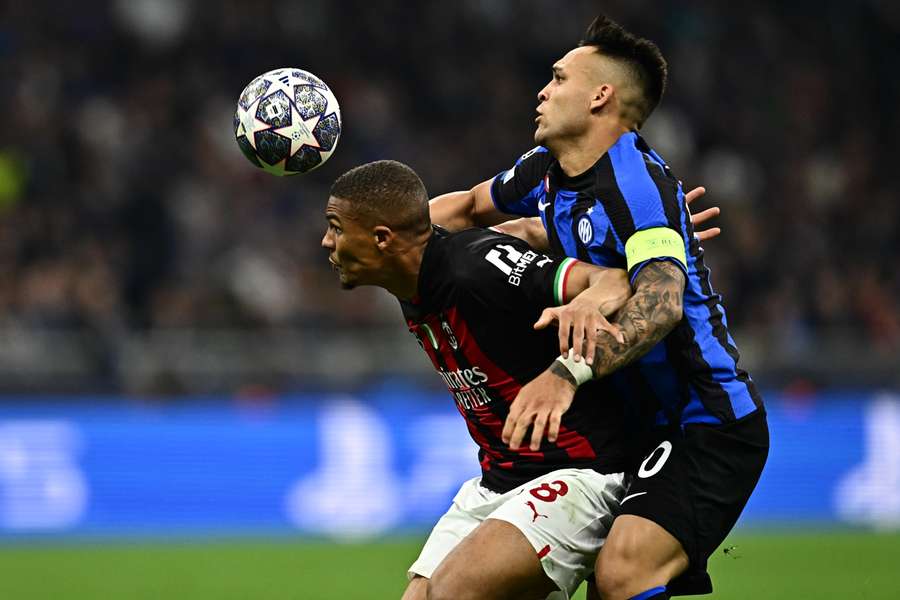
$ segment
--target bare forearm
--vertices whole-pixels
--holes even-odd
[[[635,282],[635,293],[625,304],[615,321],[622,330],[625,342],[620,342],[607,332],[601,332],[598,337],[592,367],[595,378],[603,377],[629,364],[646,353],[669,333],[683,318],[683,292],[685,281],[684,275],[677,265],[667,262],[652,262],[642,269]]]
[[[540,218],[520,218],[503,222],[495,226],[496,229],[508,235],[516,237],[525,241],[534,249],[540,252],[545,252],[549,251],[549,244],[546,232]]]
[[[491,226],[505,221],[509,218],[495,208],[491,197],[490,188],[491,180],[480,183],[468,191],[451,192],[437,197],[430,201],[430,212],[432,222],[453,231],[457,231],[477,226]]]
[[[457,231],[469,228],[474,226],[472,215],[474,208],[474,195],[471,190],[447,193],[436,197],[430,201],[429,206],[432,222],[452,231]]]
[[[607,318],[623,308],[632,293],[627,274],[623,269],[597,268],[591,271],[588,280],[589,287],[578,295],[583,299],[588,300],[596,305],[601,313]]]

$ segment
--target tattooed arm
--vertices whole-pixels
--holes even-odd
[[[685,279],[683,271],[676,265],[667,261],[653,261],[643,267],[634,280],[635,294],[626,301],[614,322],[622,331],[621,342],[607,330],[600,330],[592,358],[587,352],[586,357],[596,378],[605,376],[644,355],[676,326],[682,320]],[[556,441],[562,417],[571,404],[578,385],[571,371],[557,360],[549,368],[522,388],[512,404],[502,432],[502,440],[513,448],[520,446],[529,428],[531,428],[530,448],[537,451],[546,430],[549,442]]]
[[[672,330],[681,321],[683,314],[683,294],[686,281],[684,273],[677,265],[667,261],[654,261],[643,267],[634,280],[635,293],[626,303],[614,321],[622,330],[624,341],[620,342],[607,332],[601,331],[598,337],[593,358],[587,357],[596,378],[608,375],[645,354]]]

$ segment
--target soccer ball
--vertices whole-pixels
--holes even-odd
[[[316,76],[304,70],[293,68],[282,68],[267,72],[251,81],[241,93],[234,117],[234,131],[239,148],[250,162],[270,173],[281,176],[309,172],[324,163],[335,150],[341,131],[341,118],[338,102],[328,86]]]

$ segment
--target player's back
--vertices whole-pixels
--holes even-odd
[[[520,240],[488,230],[472,229],[452,234],[438,228],[425,250],[419,279],[419,296],[412,302],[400,302],[410,330],[415,335],[450,391],[478,447],[484,486],[502,492],[555,469],[570,467],[592,468],[602,472],[623,472],[629,464],[624,442],[622,400],[611,396],[604,382],[592,382],[579,388],[572,406],[563,417],[559,438],[554,444],[544,440],[538,451],[509,449],[499,438],[510,406],[521,387],[545,370],[558,355],[558,338],[554,331],[534,330],[533,325],[545,307],[559,304],[557,275],[562,264],[536,252]]]

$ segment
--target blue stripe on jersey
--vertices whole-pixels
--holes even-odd
[[[703,404],[699,396],[693,386],[689,386],[689,401],[682,411],[681,420],[682,423],[698,423],[721,424],[721,420],[709,413]]]
[[[659,192],[644,163],[644,155],[635,148],[633,142],[637,135],[632,133],[624,135],[609,151],[616,183],[625,197],[634,222],[636,231],[657,227],[668,227],[668,221]],[[633,266],[630,273],[631,283],[645,265],[652,261],[648,260]],[[677,260],[671,258],[670,262],[678,265],[687,277],[688,269]],[[619,143],[627,138],[626,143]],[[685,243],[688,237],[684,237]]]
[[[710,297],[703,293],[697,268],[697,258],[689,252],[687,256],[689,275],[684,295],[683,310],[695,335],[695,341],[701,350],[702,357],[710,367],[712,378],[727,392],[736,420],[751,413],[757,409],[747,386],[737,378],[737,365],[735,361],[715,336],[711,321],[713,317],[712,310],[706,302]],[[717,302],[716,307],[721,317],[722,325],[725,329],[728,343],[736,348],[734,341],[727,329],[727,322],[723,307]],[[687,210],[681,212],[681,226],[683,239],[688,239]],[[684,194],[679,184],[677,195],[680,204],[684,204]],[[698,414],[690,421],[683,417],[682,422],[704,422]],[[692,402],[697,394],[692,390]]]
[[[577,192],[561,189],[557,193],[553,202],[554,206],[554,223],[560,243],[566,255],[570,257],[578,257],[578,251],[577,242],[573,235],[571,224],[573,219],[573,208],[578,196]]]
[[[498,179],[504,177],[508,171],[504,171],[496,176],[490,187],[491,198],[494,205],[497,210],[503,213],[512,214],[523,217],[531,217],[536,216],[536,203],[539,203],[544,194],[544,182],[542,181],[529,191],[527,195],[518,201],[510,204],[499,204],[494,195],[494,182]]]
[[[679,378],[674,366],[670,361],[665,342],[661,342],[655,346],[637,363],[648,387],[652,390],[655,396],[663,403],[667,413],[673,410],[677,410],[677,405],[680,398],[680,391]]]
[[[617,268],[624,268],[624,245],[616,233],[602,203],[596,201],[591,212],[591,221],[594,228],[594,239],[596,243],[590,244],[587,248],[592,264]],[[616,250],[618,256],[610,256],[610,252],[600,252],[604,247],[603,242],[611,233],[616,242]]]
[[[755,411],[756,407],[747,386],[737,378],[737,365],[726,349],[715,336],[711,320],[713,316],[712,309],[706,303],[710,298],[703,293],[697,266],[697,259],[688,252],[687,277],[684,301],[684,314],[695,335],[694,340],[701,352],[702,358],[710,367],[711,377],[727,393],[736,419]],[[635,146],[637,135],[626,134],[608,151],[616,182],[627,202],[636,230],[669,225],[660,191],[647,169],[647,159],[663,168],[665,163],[656,153],[646,155]],[[682,414],[682,423],[693,422],[720,422],[702,404],[695,390],[691,389],[689,406],[690,414]],[[682,237],[687,245],[689,238],[686,208],[680,211]],[[684,208],[684,195],[679,184],[677,191],[677,198],[680,205]],[[678,402],[677,392],[675,396],[660,396],[663,401]],[[722,307],[716,303],[717,312],[722,315],[722,325],[727,328]],[[665,373],[660,371],[647,378],[653,382],[657,376],[666,377]],[[726,330],[727,343],[734,346],[733,340]],[[642,366],[646,363],[643,357],[639,362]],[[632,271],[637,273],[643,264]]]
[[[622,136],[618,142],[608,150],[612,164],[615,180],[623,196],[626,200],[633,219],[636,230],[640,230],[668,225],[658,188],[647,171],[642,154],[634,147],[635,134],[629,133]]]

